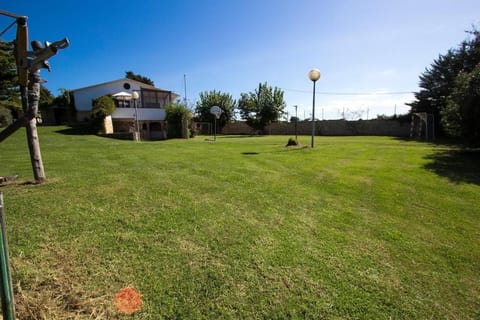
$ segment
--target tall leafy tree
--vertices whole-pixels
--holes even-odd
[[[460,138],[472,143],[480,143],[480,62],[471,72],[462,72],[456,77],[454,89],[448,97],[446,107],[441,110],[441,122],[445,130],[449,135]]]
[[[266,125],[271,122],[276,121],[283,115],[286,104],[284,100],[284,92],[277,87],[273,88],[266,83],[260,83],[258,88],[253,92],[245,93],[241,93],[241,96],[238,105],[242,119],[244,119],[248,125],[254,129],[263,130]]]
[[[168,137],[173,138],[182,138],[180,137],[188,138],[187,128],[188,130],[188,124],[191,118],[191,113],[189,109],[183,105],[178,103],[174,103],[169,105],[165,108],[166,114],[166,119],[168,123]]]
[[[8,115],[8,113],[13,114],[15,117],[21,109],[21,104],[15,58],[10,44],[0,40],[0,108],[4,118],[3,124],[5,125],[12,119]]]
[[[54,99],[53,103],[59,107],[70,108],[68,107],[73,107],[73,93],[69,90],[64,88],[60,88],[59,91],[59,95]]]
[[[126,71],[125,73],[125,77],[129,79],[135,80],[149,85],[154,86],[154,82],[149,78],[141,75],[139,74],[135,74],[134,72],[130,71]]]
[[[451,134],[452,130],[448,130],[446,126],[448,122],[442,120],[453,108],[446,108],[449,101],[449,97],[454,93],[455,87],[461,83],[456,81],[459,75],[472,72],[478,63],[480,63],[480,33],[475,30],[468,33],[472,36],[465,40],[455,49],[451,49],[445,54],[438,57],[419,77],[420,80],[419,85],[421,90],[415,93],[415,100],[409,104],[411,107],[411,112],[426,112],[435,115],[436,128],[442,133]],[[453,114],[450,118],[454,118]]]
[[[210,91],[201,92],[199,96],[201,98],[197,101],[195,111],[197,115],[197,120],[204,122],[212,122],[213,116],[210,112],[210,108],[213,106],[217,106],[221,108],[223,112],[217,122],[220,127],[223,127],[227,123],[231,121],[234,117],[236,102],[229,93],[223,93],[219,91],[214,90]]]
[[[41,85],[40,88],[40,94],[39,107],[40,109],[44,109],[49,108],[52,104],[54,100],[54,97],[49,89]]]
[[[60,122],[65,121],[67,122],[71,121],[75,121],[76,117],[76,110],[74,104],[74,99],[73,92],[69,90],[64,88],[58,89],[59,93],[53,100],[52,105],[58,108],[62,109],[60,115],[60,119],[55,119]]]
[[[91,125],[94,130],[101,131],[103,128],[103,122],[106,117],[112,114],[115,110],[115,104],[113,100],[110,96],[102,96],[92,101]]]

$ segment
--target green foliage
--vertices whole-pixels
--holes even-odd
[[[217,121],[217,126],[222,127],[233,119],[235,110],[236,102],[229,93],[223,93],[219,91],[214,90],[209,92],[205,91],[200,93],[200,100],[196,104],[195,112],[197,113],[197,121],[206,122],[214,122],[214,117],[210,112],[210,108],[213,106],[217,106],[221,108],[223,112],[220,117]]]
[[[259,88],[253,92],[245,93],[241,93],[241,97],[238,103],[238,106],[242,119],[246,120],[247,124],[254,129],[261,130],[269,123],[273,121],[277,121],[283,115],[286,104],[283,97],[284,94],[282,90],[276,87],[273,89],[265,83],[263,84],[259,84]]]
[[[168,138],[181,138],[182,136],[183,123],[186,122],[188,128],[188,124],[190,121],[192,116],[190,110],[183,105],[176,103],[168,105],[165,109],[167,115],[166,119],[168,123]]]
[[[67,108],[69,107],[73,107],[73,93],[69,90],[64,88],[60,88],[59,90],[60,94],[56,97],[55,98],[53,102],[56,106],[61,107]]]
[[[441,122],[445,130],[452,136],[457,137],[469,142],[476,143],[480,143],[480,63],[470,72],[462,72],[456,77],[455,84],[453,91],[448,98],[446,107],[441,110]]]
[[[298,141],[293,138],[289,138],[289,139],[286,145],[287,147],[290,146],[296,146],[298,145]]]
[[[42,109],[46,109],[52,106],[52,105],[54,101],[54,97],[51,92],[47,88],[42,85],[40,87],[40,93],[39,108]]]
[[[299,122],[300,120],[300,118],[295,116],[291,116],[290,118],[290,122]]]
[[[108,96],[102,96],[98,98],[93,100],[92,105],[92,117],[95,118],[99,118],[103,119],[107,116],[111,115],[115,110],[115,104],[112,98]]]
[[[452,107],[451,101],[454,100],[460,103],[458,95],[455,92],[463,89],[455,87],[465,81],[456,81],[461,74],[470,73],[480,62],[480,33],[475,30],[469,32],[471,36],[469,39],[465,40],[455,49],[451,49],[444,55],[440,55],[420,76],[420,81],[419,85],[422,89],[414,95],[416,100],[410,103],[411,108],[411,112],[426,112],[434,115],[436,122],[437,132],[459,136],[458,127],[467,118],[461,118],[461,122],[451,122],[455,119],[460,120],[455,114],[448,114],[455,111],[459,107]],[[467,96],[464,102],[474,99]],[[463,90],[465,94],[469,94],[471,92]],[[456,98],[450,97],[452,94],[456,95]],[[449,118],[444,120],[443,117]],[[450,107],[446,105],[450,103]]]
[[[22,109],[18,81],[15,58],[12,50],[5,50],[2,45],[2,49],[0,49],[0,106],[9,110],[14,113],[18,112]],[[6,43],[0,40],[1,44],[5,44]]]
[[[11,111],[7,108],[0,105],[0,128],[3,127],[5,127],[12,123],[13,119]]]
[[[140,74],[136,74],[131,71],[126,71],[125,73],[125,77],[129,79],[135,80],[149,85],[154,86],[154,82],[149,78],[141,75]]]
[[[91,123],[93,128],[92,129],[100,132],[103,128],[103,120],[108,116],[112,114],[115,110],[115,104],[112,98],[108,96],[102,96],[93,100],[92,105]]]
[[[381,120],[396,121],[403,124],[404,123],[410,123],[412,115],[409,113],[405,114],[395,115],[390,115],[380,114],[376,116],[376,120]]]

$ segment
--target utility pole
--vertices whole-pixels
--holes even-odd
[[[295,107],[295,141],[299,142],[298,141],[298,135],[297,130],[298,116],[297,111],[298,107],[297,105],[293,106]]]
[[[184,74],[184,93],[185,103],[185,107],[188,108],[187,95],[187,89],[186,74]]]
[[[41,154],[36,122],[36,116],[38,112],[38,106],[40,98],[40,68],[47,68],[50,72],[50,66],[47,59],[55,55],[59,49],[63,49],[69,46],[68,38],[52,43],[45,42],[45,49],[39,41],[32,41],[31,44],[33,51],[27,51],[28,43],[28,36],[27,17],[17,15],[0,10],[0,14],[16,19],[17,28],[15,45],[16,61],[22,106],[24,117],[15,122],[0,133],[0,140],[1,142],[25,124],[27,133],[27,139],[35,182],[42,183],[46,181]]]

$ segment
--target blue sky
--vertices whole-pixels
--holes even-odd
[[[320,68],[323,77],[317,82],[316,117],[325,119],[340,118],[344,112],[346,118],[372,118],[379,114],[405,113],[408,109],[404,104],[414,98],[410,92],[418,90],[418,77],[433,60],[467,37],[465,30],[471,30],[473,24],[480,26],[480,1],[460,0],[451,1],[441,0],[364,1],[343,0],[270,0],[214,1],[203,0],[167,1],[153,0],[131,1],[69,1],[18,1],[3,2],[0,9],[28,16],[29,40],[54,41],[67,36],[72,44],[50,59],[52,73],[42,70],[42,77],[47,80],[46,86],[56,95],[59,88],[74,89],[124,77],[125,71],[130,70],[151,78],[157,87],[174,91],[184,96],[184,73],[187,80],[187,98],[192,106],[202,91],[218,90],[229,93],[236,99],[244,92],[252,91],[265,81],[284,90],[288,114],[293,116],[297,104],[299,118],[310,117],[312,106],[312,84],[307,75],[312,67]],[[12,20],[0,16],[0,26],[3,30]],[[3,40],[10,40],[15,36],[13,30],[4,35]]]

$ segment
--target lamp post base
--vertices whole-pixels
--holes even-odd
[[[138,132],[133,132],[133,140],[136,141],[141,141],[140,132],[136,131]]]

